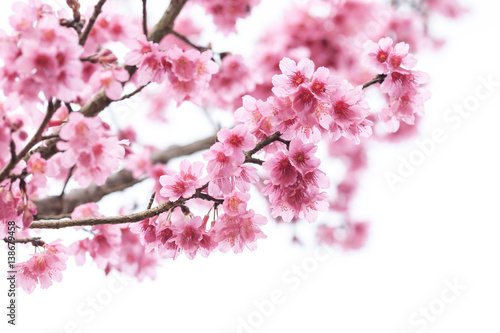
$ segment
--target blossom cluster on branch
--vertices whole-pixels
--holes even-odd
[[[0,99],[0,239],[6,237],[8,221],[15,221],[19,243],[30,243],[40,250],[18,265],[18,284],[31,294],[38,283],[43,289],[60,280],[69,254],[80,266],[89,258],[107,274],[114,269],[141,279],[155,276],[155,268],[163,258],[208,256],[215,251],[239,253],[257,248],[257,239],[268,238],[264,232],[268,220],[291,223],[322,221],[317,230],[317,241],[349,250],[362,248],[367,238],[368,224],[352,217],[350,204],[359,184],[359,175],[367,164],[367,140],[393,140],[410,135],[430,94],[424,89],[428,75],[415,69],[416,60],[412,52],[426,45],[439,46],[428,30],[428,18],[433,12],[455,17],[464,10],[450,0],[420,0],[410,11],[398,9],[398,2],[392,5],[354,0],[338,1],[312,0],[304,4],[292,4],[289,10],[258,43],[250,60],[232,50],[213,51],[210,44],[198,44],[206,38],[193,15],[196,6],[202,6],[222,34],[238,33],[236,22],[250,15],[259,0],[204,1],[172,0],[155,27],[148,26],[147,15],[127,16],[114,10],[125,2],[100,0],[85,11],[79,1],[68,1],[68,8],[58,11],[39,0],[14,3],[9,31],[0,31],[0,83],[3,93]],[[164,110],[186,104],[206,110],[221,109],[232,115],[233,126],[218,129],[211,137],[191,145],[164,149],[140,141],[141,128],[117,128],[99,115],[111,104],[118,105],[137,94],[147,99],[134,112],[142,112],[158,124],[169,120]],[[115,217],[102,215],[99,200],[103,197],[150,179],[150,192],[135,194],[140,198],[151,198],[146,210],[120,206]],[[56,229],[73,227],[81,238],[65,247],[64,240],[47,243],[29,236],[32,229]],[[387,105],[373,109],[363,90],[375,85]],[[342,163],[341,177],[323,166],[328,159],[321,149],[326,146],[329,158]],[[184,158],[175,171],[167,162],[202,150],[200,159]],[[376,23],[377,29],[367,30],[366,22]],[[56,231],[48,231],[41,238],[51,238]],[[268,206],[254,204],[258,197]],[[385,131],[379,131],[377,124],[385,124]],[[67,184],[77,188],[66,192]],[[323,223],[330,218],[336,223]]]

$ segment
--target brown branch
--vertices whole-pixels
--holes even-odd
[[[374,84],[379,83],[383,83],[385,79],[388,76],[385,74],[380,74],[378,75],[372,79],[366,82],[362,85],[363,90],[364,89]]]
[[[60,104],[58,101],[55,106],[52,102],[53,101],[49,101],[46,113],[42,122],[34,135],[31,139],[21,151],[17,156],[14,152],[8,164],[4,167],[0,173],[0,182],[7,178],[11,170],[16,166],[19,161],[25,157],[34,146],[42,140],[42,135],[51,118]]]
[[[12,239],[4,238],[3,240],[4,242],[12,244],[19,243],[25,244],[30,243],[34,246],[42,246],[46,243],[42,240],[41,241],[41,237],[34,237],[30,238],[26,238],[22,239],[23,238]]]
[[[196,193],[189,198],[180,198],[173,202],[169,201],[147,210],[133,214],[110,217],[93,217],[81,219],[53,221],[36,221],[31,224],[30,228],[35,229],[57,229],[76,226],[90,226],[108,224],[118,224],[138,222],[158,215],[171,209],[183,204],[187,200],[198,197],[202,190],[198,189]]]
[[[255,148],[245,153],[245,162],[247,162],[247,159],[251,159],[253,154],[257,153],[259,151],[268,145],[280,139],[281,134],[280,132],[276,132],[257,143]]]
[[[71,213],[77,206],[90,202],[97,202],[105,196],[112,193],[123,190],[145,180],[147,178],[141,178],[137,179],[133,177],[131,172],[127,170],[121,170],[108,178],[104,185],[98,186],[94,184],[84,189],[75,189],[64,195],[64,197],[56,196],[52,196],[32,201],[37,205],[37,214],[36,219],[51,219],[53,215],[67,214]],[[210,147],[215,141],[215,136],[211,136],[184,146],[172,146],[164,150],[153,153],[151,159],[153,164],[158,163],[166,164],[170,160],[177,157],[189,155],[199,151]]]
[[[121,97],[118,101],[121,101],[132,97],[144,89],[147,85],[143,85],[137,88],[132,92]]]
[[[148,36],[147,25],[147,0],[142,0],[143,6],[142,11],[143,9],[143,19],[142,23],[143,31],[144,35]]]
[[[94,8],[94,11],[82,35],[81,35],[79,40],[79,44],[83,46],[85,43],[97,19],[102,10],[102,8],[106,0],[99,0],[99,1]]]
[[[168,8],[161,19],[153,29],[148,35],[148,40],[158,44],[167,34],[171,32],[175,19],[179,14],[181,10],[185,4],[188,0],[172,0]]]
[[[184,36],[173,30],[170,32],[179,39],[192,47],[202,52],[209,50],[211,48],[199,46],[193,43],[187,38]]]
[[[205,200],[213,201],[217,204],[221,204],[223,200],[214,198],[201,191],[208,187],[208,182],[201,187],[197,189],[195,194],[188,198],[180,198],[173,202],[169,201],[147,210],[141,212],[128,215],[109,217],[95,217],[71,220],[47,221],[36,221],[31,224],[30,228],[35,229],[57,229],[75,226],[89,226],[107,224],[115,224],[132,223],[144,220],[160,214],[178,206],[182,205],[187,201],[191,199],[198,198]],[[277,132],[264,139],[258,143],[255,148],[245,154],[247,159],[253,159],[252,155],[280,138],[281,134],[282,133]]]

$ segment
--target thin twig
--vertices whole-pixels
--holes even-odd
[[[171,30],[175,20],[178,15],[187,1],[188,0],[172,0],[169,6],[162,17],[149,33],[147,39],[155,43],[159,43]],[[103,90],[99,91],[92,99],[81,108],[80,112],[87,117],[94,117],[108,106],[114,101],[108,98]],[[48,159],[58,152],[56,145],[57,140],[53,139],[47,141],[45,146],[36,148],[33,152],[40,152],[43,158]],[[126,66],[131,78],[132,78],[138,67],[133,66]],[[90,26],[90,21],[87,27],[88,29]],[[83,34],[80,40],[83,40]]]
[[[255,148],[251,150],[246,152],[245,155],[246,158],[251,158],[253,154],[257,153],[259,151],[268,145],[276,141],[280,138],[281,134],[280,132],[276,132],[261,141],[256,144]]]
[[[151,195],[147,208],[148,210],[152,207],[156,193],[156,191]]]
[[[89,226],[107,224],[115,224],[132,223],[144,220],[158,215],[169,210],[182,205],[187,201],[195,198],[199,198],[205,200],[213,201],[218,204],[224,202],[220,199],[216,199],[203,192],[207,188],[209,183],[207,183],[196,190],[195,194],[188,198],[180,198],[173,202],[169,201],[159,205],[153,208],[149,208],[141,212],[128,215],[109,217],[93,217],[81,219],[53,221],[36,221],[31,224],[30,228],[35,229],[57,229],[75,226]],[[251,156],[268,145],[276,141],[282,134],[276,131],[275,133],[259,142],[255,148],[245,154],[247,159],[253,160],[255,159]]]
[[[42,246],[46,243],[42,240],[41,241],[41,237],[33,237],[31,238],[23,238],[25,239],[20,238],[14,239],[9,240],[8,238],[3,238],[4,242],[12,244],[19,243],[25,244],[30,243],[34,246]]]
[[[135,90],[132,92],[121,97],[118,101],[124,100],[134,96],[135,95],[144,89],[147,85],[147,84],[139,87]]]
[[[28,153],[37,143],[41,141],[42,135],[51,118],[55,111],[61,103],[57,101],[55,105],[50,99],[48,105],[47,111],[43,120],[35,134],[22,150],[19,154],[15,155],[15,153],[13,154],[11,159],[8,164],[4,167],[0,173],[0,182],[4,180],[9,174],[12,169],[16,166],[19,161],[25,157]]]
[[[143,6],[143,19],[142,23],[143,31],[144,35],[148,36],[147,23],[147,0],[142,0]]]
[[[99,186],[93,184],[86,188],[75,189],[65,194],[64,199],[57,196],[51,196],[36,200],[33,200],[37,207],[38,213],[35,219],[46,219],[41,216],[52,216],[62,214],[68,214],[72,212],[76,206],[90,202],[96,202],[107,195],[116,192],[121,191],[147,179],[146,177],[138,178],[134,178],[131,172],[127,170],[121,170],[109,177],[103,185]],[[171,146],[162,151],[154,152],[151,157],[151,163],[154,164],[158,163],[165,164],[172,159],[177,157],[186,156],[210,147],[215,141],[214,135],[208,137],[183,146]]]
[[[73,167],[71,167],[68,173],[68,175],[61,191],[61,194],[58,196],[61,198],[64,196],[65,192],[65,188],[66,188],[68,183],[71,178],[73,171],[75,167],[74,165]]]
[[[99,1],[94,8],[94,11],[82,35],[81,35],[79,40],[79,44],[83,46],[85,43],[97,19],[102,10],[102,8],[106,0],[99,0]]]
[[[364,89],[374,84],[379,83],[383,83],[385,79],[388,76],[385,74],[380,74],[378,75],[372,79],[366,82],[362,85],[363,90]]]
[[[200,51],[201,52],[203,52],[208,50],[211,48],[199,46],[193,43],[187,38],[179,33],[173,30],[172,29],[171,33],[178,38],[187,44]]]

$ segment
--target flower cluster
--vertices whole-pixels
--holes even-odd
[[[43,93],[47,99],[54,97],[66,102],[72,101],[83,88],[82,73],[82,63],[80,59],[83,49],[78,42],[78,36],[74,29],[63,27],[59,24],[59,20],[51,13],[41,12],[27,20],[13,20],[14,27],[18,29],[19,33],[11,37],[5,35],[4,33],[0,35],[0,53],[5,65],[0,70],[0,78],[4,93],[9,94],[15,93],[29,102],[36,102],[40,100],[39,92]],[[35,21],[38,15],[42,16],[39,20]]]
[[[267,135],[277,130],[283,134],[283,138],[288,139],[298,137],[305,142],[318,142],[324,135],[328,135],[332,140],[337,140],[342,136],[352,139],[354,143],[359,144],[361,136],[367,137],[371,135],[372,122],[368,120],[369,110],[361,86],[354,87],[350,83],[331,74],[327,68],[321,66],[315,71],[313,62],[306,58],[297,63],[291,59],[285,57],[280,62],[281,74],[273,76],[273,90],[274,96],[269,97],[266,102],[260,102],[247,98],[243,100],[243,107],[237,110],[235,115],[236,119],[246,124],[255,131]]]
[[[20,180],[11,181],[9,178],[0,184],[0,240],[7,236],[8,221],[15,221],[17,226],[23,229],[29,228],[37,211],[36,205],[32,201],[28,199],[28,195],[20,185]]]
[[[125,151],[123,145],[126,143],[119,141],[117,136],[114,136],[109,133],[109,126],[99,118],[88,118],[77,112],[74,112],[69,115],[69,120],[62,128],[59,135],[63,141],[58,142],[57,148],[63,152],[58,153],[50,160],[52,169],[51,176],[58,177],[65,174],[64,171],[74,167],[73,176],[81,186],[87,186],[93,181],[98,185],[102,185],[112,172],[118,169],[120,160],[124,157]]]
[[[189,259],[193,259],[198,253],[205,258],[216,249],[226,252],[232,249],[234,253],[241,253],[245,247],[251,250],[256,250],[256,240],[266,237],[259,227],[267,223],[267,219],[246,208],[249,195],[236,190],[225,198],[223,206],[224,214],[221,215],[208,226],[209,215],[202,217],[191,214],[186,206],[176,208],[169,213],[160,215],[140,222],[130,227],[131,231],[139,235],[141,242],[147,251],[155,250],[158,254],[169,258],[176,259],[180,253],[184,253]]]
[[[212,59],[212,51],[206,51],[201,54],[198,50],[192,49],[184,51],[175,45],[171,46],[168,50],[161,49],[159,44],[148,41],[143,34],[137,40],[135,48],[125,56],[125,61],[127,65],[134,65],[138,67],[137,76],[137,80],[138,84],[143,85],[151,81],[157,83],[168,82],[168,88],[171,92],[172,98],[178,102],[199,98],[202,92],[207,89],[211,76],[218,71],[218,66]]]
[[[69,246],[68,253],[74,256],[76,261],[77,265],[83,265],[86,259],[87,253],[91,257],[98,267],[104,270],[107,274],[112,270],[116,270],[137,277],[140,281],[146,276],[155,277],[155,269],[157,265],[158,256],[154,253],[150,253],[146,252],[144,247],[141,243],[137,234],[133,233],[127,225],[123,226],[109,225],[92,226],[93,237],[83,239],[73,243]],[[93,203],[77,206],[71,216],[72,219],[95,217],[103,216],[98,212],[99,206]]]
[[[38,283],[42,287],[40,288],[45,289],[51,286],[53,281],[61,282],[62,278],[62,270],[66,269],[66,262],[68,257],[66,247],[59,243],[61,241],[56,241],[49,244],[43,244],[44,251],[40,253],[34,253],[31,258],[26,262],[16,264],[16,272],[17,270],[16,286],[20,286],[28,293],[32,293]]]
[[[429,97],[428,92],[421,87],[427,82],[427,75],[419,71],[411,70],[416,64],[416,60],[413,55],[409,53],[409,45],[405,43],[401,42],[393,46],[393,40],[388,37],[380,39],[378,43],[369,40],[365,44],[365,48],[364,61],[366,65],[375,68],[378,74],[386,75],[384,82],[381,85],[381,91],[388,95],[389,105],[381,110],[380,119],[385,123],[389,132],[396,132],[399,128],[401,121],[411,125],[415,123],[415,114],[422,115],[424,111],[423,104]]]
[[[318,169],[321,160],[313,156],[318,147],[312,143],[304,144],[299,140],[295,139],[290,142],[289,150],[280,150],[270,159],[263,163],[263,168],[269,172],[270,176],[269,180],[265,181],[266,186],[261,192],[268,196],[271,206],[273,217],[281,216],[284,221],[288,222],[295,218],[305,218],[310,222],[315,222],[318,210],[326,210],[328,206],[327,200],[327,194],[321,190],[329,187],[329,181],[327,176]]]
[[[255,136],[251,134],[246,126],[241,125],[231,129],[223,129],[218,132],[217,137],[219,141],[214,144],[209,150],[203,154],[204,159],[208,162],[207,167],[208,176],[210,180],[208,187],[208,193],[215,197],[221,197],[221,195],[226,195],[230,193],[236,188],[243,192],[247,192],[251,184],[258,181],[258,177],[256,169],[252,166],[244,165],[245,159],[244,151],[252,150],[256,144],[256,140]]]
[[[222,109],[231,110],[241,106],[241,97],[246,94],[254,90],[255,86],[255,79],[250,71],[249,67],[245,63],[244,58],[240,55],[227,54],[222,57],[221,66],[219,72],[213,75],[209,87],[208,93],[204,95],[204,99],[210,104]]]

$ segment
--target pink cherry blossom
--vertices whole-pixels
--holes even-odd
[[[389,56],[393,50],[392,43],[393,45],[393,40],[388,37],[380,39],[378,43],[376,43],[370,40],[366,41],[364,45],[364,51],[363,62],[365,66],[369,68],[372,67],[376,69],[377,73],[383,74],[387,74],[389,71],[389,66],[388,62]]]
[[[242,151],[248,151],[254,148],[256,144],[256,139],[254,135],[248,133],[248,128],[242,125],[239,125],[231,129],[222,128],[217,134],[218,141],[223,143],[228,150],[228,154],[233,152],[237,153]]]
[[[219,248],[222,252],[226,252],[232,249],[234,253],[241,253],[245,247],[252,251],[256,249],[257,246],[256,241],[261,238],[268,238],[261,230],[259,227],[267,223],[267,219],[263,216],[255,214],[253,210],[250,210],[245,213],[236,216],[232,216],[225,214],[221,215],[216,222],[214,229],[216,234],[216,241],[219,242]]]
[[[201,241],[203,237],[203,231],[201,230],[202,222],[201,217],[197,216],[187,220],[181,220],[172,225],[174,234],[176,235],[172,240],[186,255],[190,259],[194,258],[200,246]]]
[[[62,278],[62,271],[66,269],[67,253],[66,247],[59,243],[61,241],[56,241],[43,246],[44,250],[43,252],[33,254],[31,258],[26,262],[16,264],[17,276],[16,284],[24,289],[28,293],[32,293],[38,283],[42,287],[40,288],[45,289],[51,286],[53,281],[61,282]]]
[[[197,188],[201,185],[199,179],[203,171],[204,165],[202,162],[195,162],[192,164],[187,160],[183,160],[180,164],[180,170],[179,174],[174,176],[166,175],[160,177],[159,181],[163,187],[160,191],[161,195],[171,201],[174,201],[181,197],[188,198],[194,194]]]

